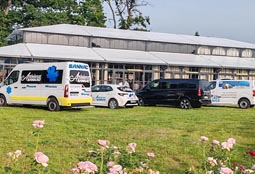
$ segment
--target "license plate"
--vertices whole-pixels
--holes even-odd
[[[137,101],[135,100],[131,100],[130,103],[137,103]]]

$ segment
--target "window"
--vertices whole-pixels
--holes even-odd
[[[158,89],[159,87],[159,81],[152,81],[149,85],[149,89]]]
[[[239,55],[239,50],[235,48],[231,48],[227,50],[227,56],[229,56],[238,57]]]
[[[242,57],[246,57],[251,58],[252,56],[252,50],[248,49],[246,49],[242,51]]]
[[[90,87],[90,76],[88,71],[81,71],[75,70],[71,70],[70,73],[70,84],[82,84],[86,87]]]
[[[210,55],[211,53],[211,51],[209,47],[203,46],[201,47],[199,47],[198,50],[198,54],[203,55]]]
[[[21,78],[21,83],[24,84],[42,84],[40,83],[49,84],[61,84],[62,82],[62,78],[63,70],[57,70],[50,72],[52,71],[42,70],[24,70],[26,71],[22,71]]]
[[[19,71],[13,71],[8,77],[5,82],[5,85],[9,85],[14,83],[18,81],[19,73]]]
[[[100,87],[99,86],[95,86],[93,87],[92,88],[92,92],[99,92],[100,91]]]
[[[216,47],[215,49],[214,47],[212,54],[215,55],[226,55],[226,53],[225,49],[220,47]]]

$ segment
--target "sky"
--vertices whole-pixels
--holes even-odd
[[[202,36],[213,37],[226,38],[241,41],[247,42],[255,44],[255,0],[145,0],[150,4],[146,6],[139,8],[144,15],[150,17],[151,25],[147,28],[153,32],[157,32],[177,34],[194,35],[196,31]]]

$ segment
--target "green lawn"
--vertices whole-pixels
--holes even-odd
[[[121,109],[113,110],[106,108],[93,108],[78,110],[65,110],[58,112],[50,112],[43,108],[4,107],[0,107],[0,166],[7,166],[7,157],[5,153],[19,149],[28,157],[32,159],[35,150],[36,138],[33,134],[34,129],[32,126],[33,121],[37,119],[46,121],[44,128],[40,129],[40,134],[38,150],[44,152],[49,158],[49,173],[68,173],[84,155],[87,151],[96,146],[98,139],[104,139],[109,140],[111,144],[124,147],[131,142],[137,143],[137,151],[144,153],[153,151],[156,156],[151,165],[152,168],[158,170],[163,174],[182,173],[192,165],[198,166],[201,161],[203,155],[199,140],[200,135],[206,136],[211,140],[216,139],[222,142],[231,137],[237,139],[237,144],[235,147],[237,155],[234,159],[238,161],[245,161],[242,156],[250,149],[255,150],[255,109],[242,110],[236,107],[203,107],[198,109],[182,110],[177,108],[163,107],[138,107],[130,109]],[[19,165],[27,166],[25,159]],[[3,173],[3,167],[0,172]]]

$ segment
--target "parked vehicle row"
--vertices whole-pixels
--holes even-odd
[[[255,106],[255,86],[254,81],[248,80],[217,80],[209,82],[207,80],[195,79],[157,79],[150,82],[144,87],[135,92],[128,87],[119,85],[107,84],[96,85],[91,88],[91,77],[89,67],[87,64],[75,62],[53,62],[49,63],[31,63],[17,65],[7,77],[0,85],[0,106],[15,104],[28,105],[44,105],[51,111],[58,111],[62,107],[80,108],[86,106],[102,106],[114,109],[121,107],[127,107],[131,108],[140,105],[146,106],[163,105],[170,105],[179,107],[183,109],[195,108],[199,108],[203,105],[237,105],[243,109],[249,108]]]

